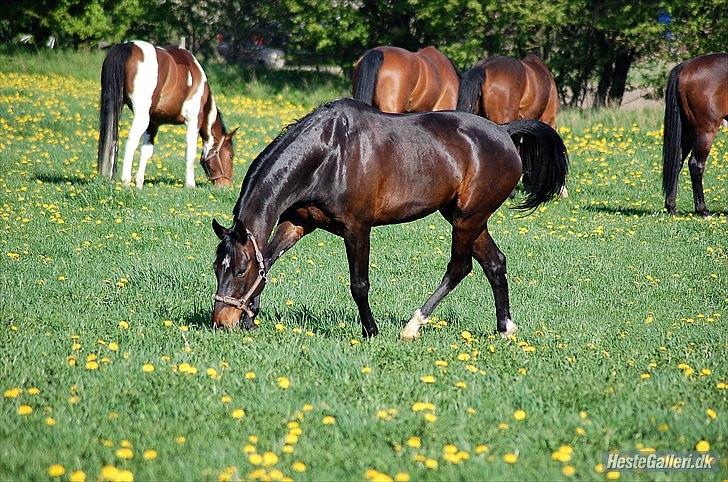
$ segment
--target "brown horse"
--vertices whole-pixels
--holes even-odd
[[[233,183],[233,150],[232,139],[237,129],[228,133],[209,87],[205,73],[190,51],[172,46],[161,48],[140,40],[112,46],[104,61],[101,76],[100,131],[98,150],[98,174],[110,177],[116,174],[116,161],[118,150],[118,125],[124,103],[135,113],[126,143],[121,179],[124,184],[131,184],[133,158],[141,137],[142,141],[139,165],[136,177],[136,187],[143,188],[146,164],[151,156],[158,128],[163,124],[186,124],[186,186],[194,188],[194,160],[196,156],[198,133],[204,142],[201,163],[207,175],[215,185],[228,186]]]
[[[694,199],[695,213],[704,216],[710,215],[705,203],[702,181],[706,163],[713,141],[722,121],[728,121],[728,53],[719,53],[700,56],[684,62],[673,68],[669,75],[666,89],[663,143],[663,190],[665,194],[665,207],[669,214],[675,214],[678,175],[686,158],[692,152],[689,163],[689,168]]]
[[[320,228],[343,237],[349,263],[351,292],[359,310],[364,337],[379,333],[368,302],[370,237],[371,227],[412,221],[438,211],[452,224],[451,255],[443,281],[400,333],[405,340],[415,338],[439,302],[472,270],[472,257],[480,263],[494,293],[498,332],[508,336],[517,329],[510,316],[505,257],[488,233],[487,221],[508,197],[523,173],[527,196],[519,207],[531,210],[554,197],[564,183],[569,163],[562,140],[550,126],[530,119],[500,126],[480,117],[457,111],[397,115],[383,113],[357,100],[345,99],[323,105],[285,130],[251,163],[233,212],[234,222],[228,230],[213,220],[213,229],[220,239],[215,262],[217,285],[212,321],[216,327],[234,327],[241,322],[250,329],[259,307],[259,296],[266,283],[266,274],[276,259],[312,230]],[[512,139],[521,142],[520,154]]]
[[[531,54],[520,60],[503,56],[496,56],[483,59],[466,72],[461,79],[457,109],[481,115],[498,124],[503,124],[519,119],[537,119],[555,128],[557,111],[559,102],[556,86],[553,76],[546,65],[538,56]]]
[[[457,71],[449,59],[433,46],[426,47],[414,53],[401,48],[390,46],[380,46],[369,50],[356,62],[353,75],[353,88],[354,98],[373,106],[384,112],[394,113],[454,110],[457,104],[459,80]]]

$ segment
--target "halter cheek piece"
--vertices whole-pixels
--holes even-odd
[[[255,315],[249,306],[250,299],[260,283],[266,280],[265,266],[263,256],[254,237],[250,231],[246,229],[246,232],[249,238],[252,242],[255,253],[255,257],[258,264],[258,275],[255,281],[248,291],[239,299],[231,296],[222,296],[218,294],[214,294],[214,299],[243,311],[252,319]]]
[[[208,166],[206,170],[209,171],[209,166],[213,158],[216,158],[220,173],[220,174],[212,177],[211,172],[208,172],[210,181],[214,181],[222,178],[227,179],[232,182],[234,181],[230,176],[226,174],[222,165],[220,157],[220,147],[209,150],[207,154],[204,159]]]

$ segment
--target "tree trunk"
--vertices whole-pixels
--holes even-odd
[[[632,63],[634,59],[634,50],[630,49],[628,50],[620,50],[617,54],[615,61],[611,84],[608,96],[608,105],[613,106],[620,106],[623,98],[626,87],[627,76]]]

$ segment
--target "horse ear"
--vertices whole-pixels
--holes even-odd
[[[241,221],[236,219],[234,222],[232,229],[234,233],[236,238],[242,243],[246,242],[248,237],[247,230]]]
[[[213,230],[219,239],[222,239],[224,235],[228,233],[229,231],[228,229],[224,227],[220,224],[218,222],[214,217],[212,221],[212,226]]]
[[[226,135],[228,139],[232,140],[233,137],[238,130],[239,128],[239,126],[238,126]]]

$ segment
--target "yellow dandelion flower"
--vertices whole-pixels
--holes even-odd
[[[149,363],[145,363],[142,368],[142,369],[145,373],[149,373],[154,371],[155,370],[155,366],[153,364]]]
[[[711,419],[716,419],[717,415],[717,412],[711,408],[707,408],[709,409],[706,409],[706,415]]]
[[[372,370],[370,367],[366,366],[365,366],[361,368],[361,373],[366,374],[370,374]]]
[[[182,435],[179,435],[175,437],[175,441],[178,445],[182,445],[186,443],[186,437]]]
[[[573,466],[569,465],[566,465],[562,468],[562,472],[564,476],[570,477],[576,474],[576,470]]]
[[[253,465],[257,465],[255,466],[262,464],[263,460],[263,456],[260,456],[262,455],[255,453],[253,453],[248,455],[248,461]]]
[[[245,417],[246,413],[245,412],[242,408],[236,408],[238,409],[234,409],[231,413],[231,417],[235,419],[240,419],[244,417]]]
[[[437,416],[431,413],[427,413],[423,415],[423,417],[427,422],[432,423],[436,422],[437,418]]]
[[[32,387],[27,390],[28,395],[34,396],[40,393],[40,389],[39,389],[36,387]]]
[[[118,449],[117,449],[115,453],[117,457],[127,460],[132,459],[134,455],[132,449],[128,447],[122,447]]]
[[[278,461],[278,457],[275,453],[268,451],[263,454],[262,459],[262,464],[267,467],[275,465]]]
[[[286,377],[279,377],[278,376],[277,381],[278,386],[282,389],[288,389],[290,386],[290,380]]]
[[[248,380],[251,380],[256,378],[256,374],[252,371],[249,371],[245,373],[244,378]]]
[[[50,417],[46,417],[45,421],[46,425],[50,426],[54,426],[56,424],[56,420],[53,418],[49,416]]]
[[[32,407],[28,405],[20,405],[17,410],[17,414],[23,416],[30,415],[33,411]]]
[[[620,472],[618,471],[608,471],[606,475],[607,480],[618,480],[621,476]]]
[[[503,455],[503,461],[509,464],[514,464],[517,462],[519,455],[516,453],[507,453]]]
[[[424,462],[424,464],[427,469],[434,470],[438,468],[438,464],[437,460],[429,458],[427,458]]]
[[[421,441],[420,437],[413,436],[408,439],[406,443],[409,447],[416,448],[420,448],[421,446]]]
[[[153,449],[148,449],[143,452],[143,459],[147,461],[150,461],[156,459],[158,455],[157,451]]]
[[[97,370],[99,366],[98,363],[98,362],[91,360],[93,361],[87,361],[85,365],[85,368],[90,371]]]
[[[695,450],[702,453],[710,451],[710,443],[706,440],[701,440],[695,445]]]
[[[521,421],[525,420],[527,416],[525,411],[521,409],[517,409],[513,414],[513,418],[517,421]]]
[[[300,461],[295,461],[291,466],[292,470],[296,472],[301,473],[305,472],[307,468],[306,464]]]
[[[322,420],[322,423],[325,425],[331,425],[335,424],[335,418],[332,416],[324,416]]]
[[[11,388],[4,391],[4,398],[6,398],[11,399],[16,398],[22,393],[23,389],[18,387],[13,387],[15,388]]]
[[[597,463],[599,464],[595,464],[594,469],[595,472],[599,474],[603,473],[604,471],[604,465],[601,463]]]
[[[63,476],[65,473],[65,469],[63,465],[59,464],[53,464],[49,466],[47,471],[49,476],[55,478]]]
[[[431,384],[435,382],[435,377],[432,375],[425,375],[420,378],[420,382],[421,380],[424,384],[425,383]]]
[[[69,478],[69,482],[86,482],[86,475],[84,471],[80,470],[75,470],[70,474]]]

